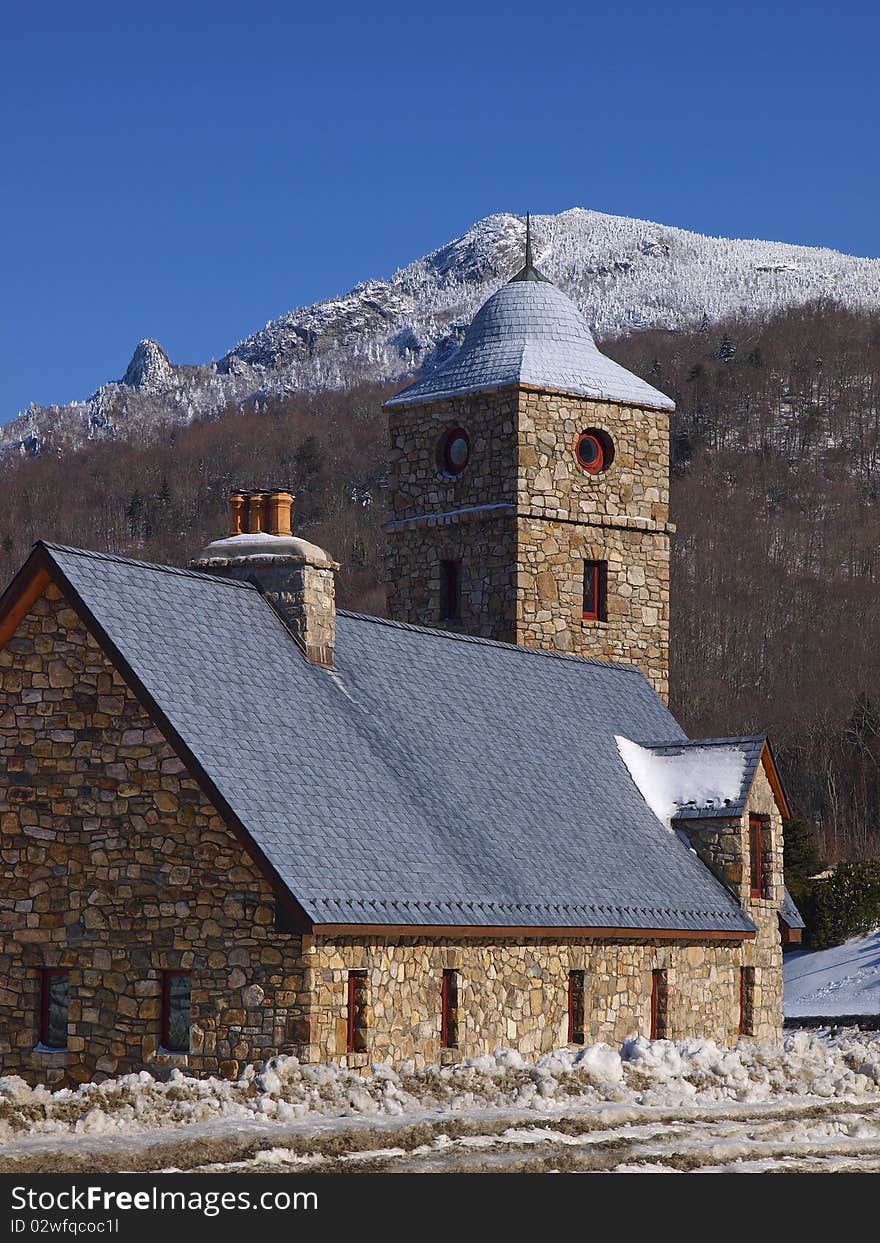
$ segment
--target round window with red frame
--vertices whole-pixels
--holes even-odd
[[[442,437],[439,447],[439,465],[446,474],[453,476],[459,475],[467,466],[470,458],[470,439],[465,429],[459,426],[450,430]]]
[[[600,429],[588,428],[578,436],[575,446],[575,458],[580,468],[587,474],[597,475],[608,469],[614,457],[614,444],[608,433]]]

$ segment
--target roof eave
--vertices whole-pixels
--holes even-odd
[[[403,936],[474,937],[534,938],[587,939],[721,941],[741,941],[755,939],[756,928],[749,920],[750,928],[724,929],[686,929],[620,926],[579,926],[555,925],[415,924],[313,923],[310,931],[313,935],[330,936],[370,935],[377,936]]]
[[[555,387],[548,384],[538,384],[517,379],[494,384],[478,384],[461,388],[434,391],[426,394],[414,394],[407,398],[409,388],[405,388],[387,400],[383,405],[383,410],[411,407],[482,393],[502,392],[514,389],[532,392],[573,397],[631,408],[648,410],[658,413],[672,414],[676,411],[675,403],[665,398],[666,405],[648,401],[638,401],[631,399],[581,391],[570,388]]]

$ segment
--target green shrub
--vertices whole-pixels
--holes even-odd
[[[863,935],[880,926],[880,860],[838,863],[830,877],[794,885],[792,895],[798,904],[807,927],[807,943],[813,948],[821,949],[839,944],[854,936]]]

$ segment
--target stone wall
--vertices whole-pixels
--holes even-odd
[[[669,415],[634,407],[523,389],[467,396],[390,412],[392,518],[388,525],[388,606],[393,619],[433,626],[448,624],[441,616],[441,561],[462,561],[462,617],[454,629],[522,644],[631,663],[641,667],[661,695],[668,694],[669,598]],[[574,449],[580,432],[595,428],[613,438],[615,457],[607,470],[590,476],[577,465]],[[583,561],[607,560],[607,620],[583,619]],[[471,455],[467,467],[455,478],[444,472],[437,451],[444,432],[460,424],[471,436]]]
[[[781,1033],[783,992],[782,951],[779,918],[784,886],[783,861],[783,824],[763,762],[759,767],[742,817],[679,821],[677,826],[683,830],[703,860],[736,897],[759,931],[753,941],[743,946],[743,965],[755,967],[755,981],[753,1003],[755,1035],[767,1040],[778,1039]],[[748,837],[750,813],[766,817],[768,822],[762,832],[762,867],[766,891],[766,897],[752,897]]]
[[[410,521],[390,534],[387,573],[389,615],[395,620],[452,630],[508,642],[516,642],[514,603],[517,595],[516,534],[511,508],[488,512],[466,513],[453,517],[428,517]],[[441,564],[445,560],[461,562],[461,597],[460,620],[452,623],[441,615]]]
[[[527,1058],[567,1044],[569,970],[585,970],[585,1042],[619,1042],[632,1035],[650,1035],[652,970],[667,970],[669,1039],[702,1034],[729,1046],[739,1039],[739,969],[750,949],[736,942],[588,942],[549,937],[522,942],[513,935],[505,940],[475,939],[457,943],[447,938],[418,937],[306,939],[305,957],[314,1013],[314,1042],[307,1054],[313,1061],[336,1060],[355,1068],[376,1060],[410,1060],[417,1066],[479,1055],[504,1046],[516,1047]],[[365,970],[367,985],[367,1051],[346,1053],[346,985],[349,970]],[[443,969],[458,969],[458,1047],[454,1050],[440,1050],[441,985]],[[779,1018],[770,1025],[762,1020],[755,1034],[762,1039],[778,1037]]]
[[[235,1074],[242,1063],[294,1047],[303,1034],[301,938],[278,931],[274,894],[252,861],[54,586],[49,586],[0,656],[0,1073],[17,1073],[32,1081],[78,1081],[143,1067],[186,1066],[197,1073]],[[188,1055],[159,1052],[161,970],[192,970],[192,1050]],[[69,967],[70,995],[68,1052],[40,1052],[38,1045],[40,968]]]
[[[669,537],[666,533],[571,523],[533,518],[518,519],[516,641],[525,646],[546,648],[604,660],[623,661],[641,668],[661,697],[668,697],[669,637]],[[607,561],[607,620],[583,618],[584,561]]]
[[[519,396],[517,479],[516,484],[518,508],[552,518],[588,523],[627,519],[646,527],[663,528],[668,521],[669,491],[669,413],[570,396],[522,389]],[[589,475],[576,463],[575,446],[581,432],[594,428],[609,434],[614,444],[613,464],[599,474]]]

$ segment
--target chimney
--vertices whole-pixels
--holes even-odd
[[[339,567],[324,550],[292,534],[291,524],[292,494],[284,490],[268,491],[236,489],[230,495],[230,535],[208,544],[190,564],[191,569],[254,584],[273,607],[309,660],[323,668],[332,668],[335,642],[335,572]]]

